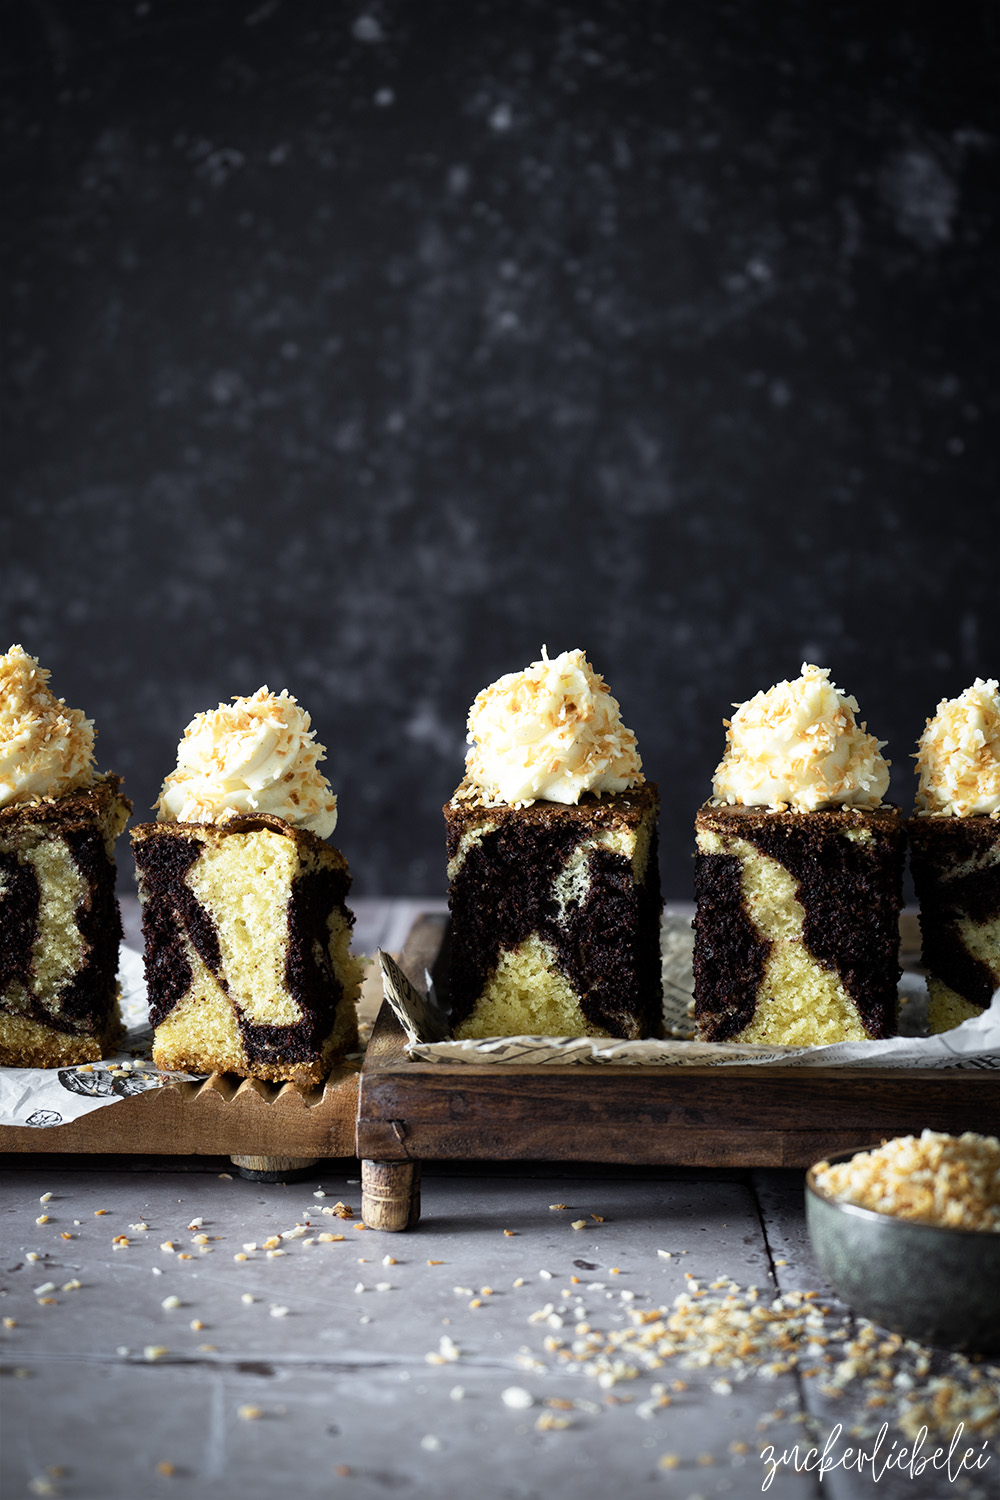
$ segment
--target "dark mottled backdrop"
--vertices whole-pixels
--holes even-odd
[[[233,693],[288,686],[312,712],[342,804],[339,836],[362,892],[440,892],[445,884],[439,806],[460,776],[466,708],[480,686],[549,650],[583,645],[610,682],[665,798],[664,868],[670,896],[690,894],[690,823],[720,752],[728,704],[816,659],[853,693],[896,762],[896,797],[910,802],[912,742],[939,697],[998,671],[996,462],[1000,12],[994,4],[683,3],[402,0],[9,0],[2,5],[3,251],[9,393],[0,550],[0,629],[52,667],[54,688],[97,719],[101,762],[121,770],[139,810],[152,803],[187,719]]]

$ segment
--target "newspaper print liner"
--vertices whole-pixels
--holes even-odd
[[[56,1069],[0,1067],[0,1124],[44,1128],[65,1124],[130,1096],[196,1077],[186,1073],[158,1071],[151,1060],[152,1031],[149,1025],[142,954],[122,945],[119,962],[120,1002],[125,1031],[116,1056],[102,1061]]]

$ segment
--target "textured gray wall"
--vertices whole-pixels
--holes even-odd
[[[610,682],[665,798],[663,862],[668,895],[689,896],[691,821],[721,750],[728,706],[812,659],[830,665],[896,760],[896,798],[910,802],[912,743],[938,698],[999,669],[996,594],[998,208],[997,11],[993,4],[501,3],[323,3],[319,0],[28,0],[3,6],[5,364],[12,378],[0,538],[0,631],[51,666],[55,689],[97,719],[101,763],[120,769],[140,812],[153,801],[188,717],[234,693],[288,686],[312,712],[342,806],[338,836],[363,892],[441,892],[444,882],[440,805],[461,775],[465,710],[481,685],[549,650],[582,645]]]

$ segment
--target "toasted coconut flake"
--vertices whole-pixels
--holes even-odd
[[[959,1229],[1000,1231],[1000,1139],[967,1132],[958,1137],[926,1130],[919,1136],[896,1137],[874,1151],[857,1153],[847,1163],[820,1163],[813,1176],[818,1187],[828,1196],[895,1217]]]
[[[727,728],[727,750],[714,775],[713,790],[715,803],[770,807],[777,810],[807,811],[842,806],[877,808],[889,786],[889,762],[880,754],[885,742],[878,742],[855,717],[859,710],[857,700],[842,693],[830,680],[829,670],[803,663],[799,679],[779,683],[738,706]]]
[[[507,674],[479,693],[470,710],[468,724],[470,749],[466,761],[466,779],[456,796],[488,805],[524,806],[540,799],[576,805],[584,793],[617,793],[643,782],[635,734],[621,723],[619,705],[579,648],[550,659],[543,646],[541,659],[522,672]]]
[[[921,816],[959,816],[987,815],[1000,820],[1000,692],[997,679],[978,679],[955,699],[939,701],[935,718],[928,719],[915,756],[918,775],[917,809]]]

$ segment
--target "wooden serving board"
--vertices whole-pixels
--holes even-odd
[[[354,1158],[361,1061],[353,1061],[334,1068],[322,1087],[307,1089],[294,1084],[273,1084],[216,1073],[201,1081],[174,1083],[98,1108],[72,1122],[48,1128],[0,1125],[0,1152],[231,1156],[244,1174],[279,1180],[326,1157]],[[359,1009],[360,1020],[371,1023],[381,1002],[381,984],[376,965],[369,965]]]
[[[357,1134],[363,1185],[372,1184],[364,1214],[389,1229],[412,1225],[417,1211],[413,1177],[400,1167],[428,1159],[539,1160],[716,1167],[805,1167],[827,1154],[869,1146],[889,1136],[931,1130],[1000,1134],[1000,1074],[975,1070],[745,1066],[649,1068],[602,1065],[485,1065],[417,1062],[406,1057],[403,1029],[387,1005],[382,1006],[362,1068]],[[415,925],[400,961],[410,980],[421,989],[425,969],[433,971],[446,935],[447,917],[425,915]],[[377,1164],[395,1165],[391,1188]]]
[[[0,1151],[128,1154],[133,1155],[226,1155],[272,1163],[255,1170],[278,1172],[277,1163],[294,1163],[285,1170],[303,1167],[322,1157],[354,1157],[355,1121],[359,1089],[360,1063],[350,1063],[333,1070],[323,1086],[309,1091],[292,1084],[269,1084],[215,1073],[203,1081],[175,1083],[98,1108],[72,1122],[43,1129],[18,1126],[0,1127]]]

